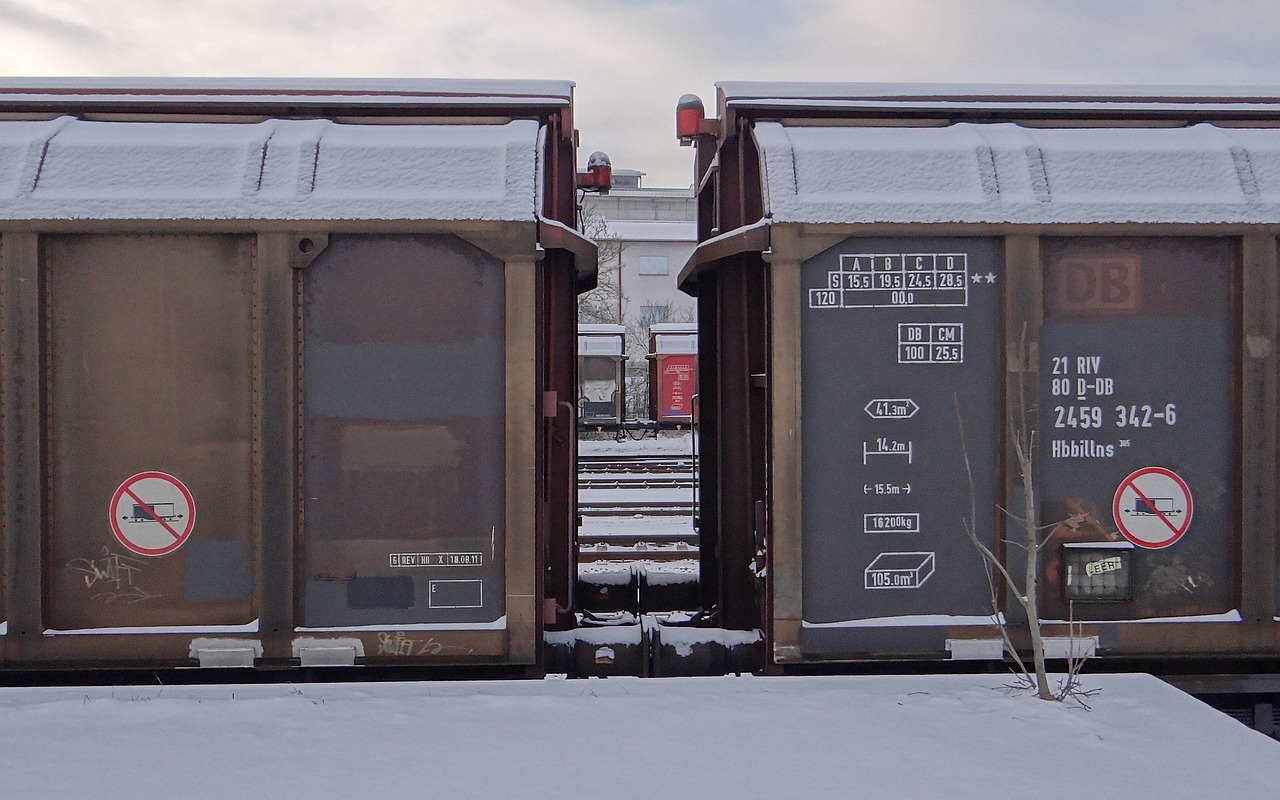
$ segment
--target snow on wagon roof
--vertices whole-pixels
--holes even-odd
[[[344,108],[411,105],[426,107],[454,105],[563,106],[570,104],[574,83],[569,81],[537,80],[445,79],[215,78],[0,78],[0,107],[17,105],[65,107],[79,105],[154,105],[158,103],[185,107],[195,114],[212,106],[248,106],[287,103],[294,107],[338,105]]]
[[[0,179],[0,220],[365,220],[532,221],[537,219],[539,122],[572,102],[572,81],[432,79],[0,78]]]
[[[1121,223],[1280,223],[1280,129],[1227,127],[1204,123],[1183,127],[1027,127],[1009,122],[982,123],[960,122],[943,127],[786,125],[776,122],[756,122],[755,136],[761,152],[766,213],[775,222],[812,223]]]
[[[858,223],[1280,223],[1280,87],[719,82],[721,114],[750,117],[761,152],[766,214],[773,222]]]
[[[327,120],[270,119],[255,123],[219,123],[88,121],[66,116],[46,121],[0,121],[0,220],[95,220],[460,220],[535,221],[539,122],[519,119],[500,124],[386,125],[342,124]]]
[[[947,84],[729,81],[716,84],[724,101],[730,106],[771,107],[782,109],[892,109],[897,108],[999,110],[1072,110],[1079,112],[1106,110],[1124,113],[1139,111],[1261,111],[1280,112],[1280,87],[1236,86],[1184,86]]]

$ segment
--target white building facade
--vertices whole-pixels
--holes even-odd
[[[613,170],[613,187],[608,195],[588,195],[584,201],[585,230],[600,246],[600,282],[602,287],[580,305],[580,323],[618,323],[626,326],[628,417],[648,418],[648,370],[649,326],[662,323],[696,322],[695,299],[677,290],[677,277],[696,247],[696,203],[691,189],[642,188],[642,172],[617,169]]]

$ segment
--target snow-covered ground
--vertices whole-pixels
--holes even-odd
[[[637,440],[626,437],[620,442],[611,436],[604,438],[580,439],[578,445],[580,455],[616,455],[614,454],[688,456],[692,454],[693,441],[691,432],[687,431],[662,431],[656,439],[650,433]]]
[[[0,690],[0,796],[8,798],[393,798],[978,798],[1007,797],[1190,800],[1274,798],[1280,795],[1280,745],[1149,676],[1087,676],[1087,686],[1101,690],[1087,710],[1006,692],[1000,676],[636,679],[467,683],[409,683],[10,689]]]

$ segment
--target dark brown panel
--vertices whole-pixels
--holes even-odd
[[[42,526],[40,492],[41,459],[39,406],[39,288],[37,241],[34,235],[6,233],[0,243],[0,389],[3,393],[0,474],[3,478],[3,546],[0,550],[5,579],[3,618],[8,624],[8,642],[40,630],[39,544]]]
[[[1274,627],[1280,586],[1277,582],[1276,511],[1278,469],[1277,448],[1277,391],[1279,387],[1275,346],[1277,335],[1277,311],[1280,307],[1280,260],[1274,235],[1245,236],[1241,243],[1241,318],[1244,347],[1242,355],[1241,428],[1248,445],[1241,448],[1241,487],[1240,610],[1245,619],[1269,629]]]
[[[436,236],[333,236],[327,249],[303,274],[304,511],[302,551],[303,625],[310,627],[496,621],[503,613],[505,451],[504,404],[504,272],[502,262],[455,238]]]
[[[1224,613],[1238,608],[1238,542],[1240,519],[1239,375],[1241,366],[1237,242],[1227,238],[1159,237],[1138,238],[1067,237],[1043,239],[1044,321],[1040,338],[1040,403],[1038,480],[1041,524],[1055,537],[1045,551],[1042,613],[1049,618],[1067,619],[1067,583],[1091,593],[1091,602],[1075,602],[1074,619],[1099,620],[1195,616]],[[1071,561],[1064,548],[1084,549],[1083,570],[1068,572]],[[1132,549],[1128,558],[1114,555],[1115,548]]]
[[[253,245],[250,237],[205,235],[171,236],[90,235],[50,237],[45,243],[50,521],[46,549],[46,624],[53,629],[195,625],[243,625],[254,619],[252,450],[253,430]],[[131,478],[150,471],[172,476],[189,491],[189,499],[163,478]]]

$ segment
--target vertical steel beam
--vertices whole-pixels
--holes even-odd
[[[541,618],[542,576],[537,573],[537,501],[536,458],[539,409],[537,363],[537,301],[536,264],[532,261],[508,260],[506,264],[505,300],[506,377],[505,394],[506,496],[506,607],[509,661],[514,664],[536,664],[541,648],[537,638]]]
[[[769,557],[765,599],[766,645],[772,648],[771,656],[774,663],[797,660],[800,656],[800,637],[803,615],[802,592],[802,444],[800,427],[802,400],[801,301],[801,277],[800,244],[790,230],[772,230],[771,246],[774,256],[770,264],[771,302],[770,407],[772,436],[769,491],[771,500],[770,519]]]
[[[720,626],[733,629],[752,629],[763,625],[758,583],[752,567],[759,545],[768,538],[767,470],[769,439],[768,395],[769,321],[768,276],[760,253],[751,253],[726,257],[700,274],[698,284],[699,308],[701,497],[700,538],[703,608],[716,608]],[[700,192],[699,238],[703,239],[757,222],[762,213],[757,157],[747,118],[739,119],[717,149],[718,169]],[[711,168],[707,147],[700,140],[697,167],[700,177]],[[714,207],[714,227],[707,229],[707,191]]]
[[[2,450],[3,517],[7,624],[6,658],[17,656],[26,642],[38,643],[43,627],[42,531],[45,525],[43,486],[43,449],[44,433],[41,411],[43,391],[43,324],[39,235],[23,233],[5,233],[0,245],[0,388],[3,413]]]
[[[744,224],[741,171],[743,167],[742,160],[740,131],[736,130],[731,132],[721,144],[718,154],[718,172],[716,176],[718,217],[717,222],[718,233],[722,234],[736,229]],[[725,265],[721,264],[718,268],[723,269]]]
[[[574,124],[571,105],[547,116],[543,121],[546,127],[545,148],[543,156],[546,170],[543,179],[542,214],[545,218],[555,220],[571,228],[576,228],[576,153]]]
[[[293,630],[298,619],[296,573],[299,498],[296,488],[300,478],[297,456],[300,451],[299,426],[301,397],[297,359],[299,330],[296,305],[296,269],[305,248],[313,258],[315,239],[287,234],[259,233],[255,253],[254,342],[254,430],[255,527],[259,545],[256,575],[260,625],[265,658],[285,660],[292,656]],[[302,240],[313,241],[310,249]]]
[[[1013,233],[1005,238],[1005,278],[1004,282],[1005,354],[1006,360],[1005,393],[1004,456],[1002,465],[1005,505],[1015,516],[1025,513],[1037,517],[1038,508],[1026,509],[1018,460],[1013,437],[1025,419],[1028,432],[1038,429],[1039,387],[1039,346],[1043,316],[1043,268],[1041,262],[1039,237]],[[1008,554],[1004,544],[1007,538],[1008,516],[1000,513],[997,517],[997,554],[1004,560]],[[1015,602],[1001,602],[1002,607],[1011,620],[1025,619],[1021,605]],[[1002,585],[997,584],[997,590],[1002,598],[1008,599]]]
[[[1277,482],[1280,478],[1277,441],[1278,375],[1277,345],[1280,280],[1276,239],[1270,234],[1253,234],[1243,237],[1242,248],[1241,308],[1242,352],[1241,432],[1248,432],[1241,450],[1241,531],[1238,569],[1241,613],[1246,622],[1273,627],[1278,606],[1277,561]]]
[[[718,274],[708,270],[699,277],[697,301],[698,323],[698,397],[699,419],[697,430],[699,493],[697,523],[699,535],[700,563],[699,587],[702,610],[707,611],[718,606],[720,591],[719,569],[721,464],[719,444],[723,423],[720,413],[720,351],[718,298]]]
[[[542,477],[539,520],[542,527],[539,551],[544,556],[538,572],[544,576],[543,600],[546,605],[542,618],[542,623],[562,628],[571,624],[577,568],[576,456],[577,452],[575,395],[576,373],[576,270],[573,258],[564,250],[547,251],[539,272],[541,312],[539,323],[542,391],[544,399],[540,473]]]
[[[700,137],[696,143],[694,181],[693,185],[697,203],[697,239],[702,241],[714,237],[718,229],[717,188],[712,172],[714,168],[717,146],[717,141],[709,137]]]
[[[767,369],[760,345],[767,333],[767,301],[763,295],[764,271],[759,254],[744,254],[723,259],[717,271],[718,308],[715,322],[719,346],[716,362],[718,394],[716,414],[720,422],[717,459],[719,468],[717,544],[712,569],[718,574],[720,625],[733,629],[752,629],[761,624],[757,583],[751,567],[756,553],[757,528],[765,522],[757,516],[757,502],[765,502],[763,474],[766,457],[767,417],[764,412]]]
[[[714,553],[717,562],[713,565],[719,588],[717,600],[720,625],[727,628],[747,627],[738,612],[743,603],[739,587],[741,574],[745,574],[752,555],[744,546],[751,538],[752,525],[750,481],[752,454],[749,447],[750,411],[750,364],[747,343],[746,277],[740,267],[738,256],[721,261],[717,268],[718,310],[716,323],[720,345],[717,362],[718,407],[716,415],[720,421],[720,436],[717,444],[720,480],[718,502],[718,541]]]
[[[534,565],[539,606],[535,620],[535,636],[540,643],[544,623],[562,628],[571,624],[577,568],[576,409],[571,400],[576,396],[577,364],[576,354],[577,276],[574,258],[565,251],[549,250],[537,268],[536,286],[537,308],[535,330],[530,332],[539,346],[535,379],[544,404],[537,437],[535,469],[539,470]],[[577,194],[576,135],[572,105],[546,117],[542,215],[577,230]]]
[[[741,578],[740,589],[742,600],[732,614],[743,629],[764,627],[761,585],[755,571],[757,552],[767,552],[770,539],[772,499],[769,493],[769,465],[772,459],[771,385],[773,378],[770,349],[772,296],[770,290],[771,275],[760,253],[749,253],[742,256],[746,282],[745,310],[748,318],[747,337],[749,391],[748,400],[750,426],[747,431],[749,454],[749,481],[750,501],[747,506],[751,515],[750,536],[742,548],[748,566]]]

